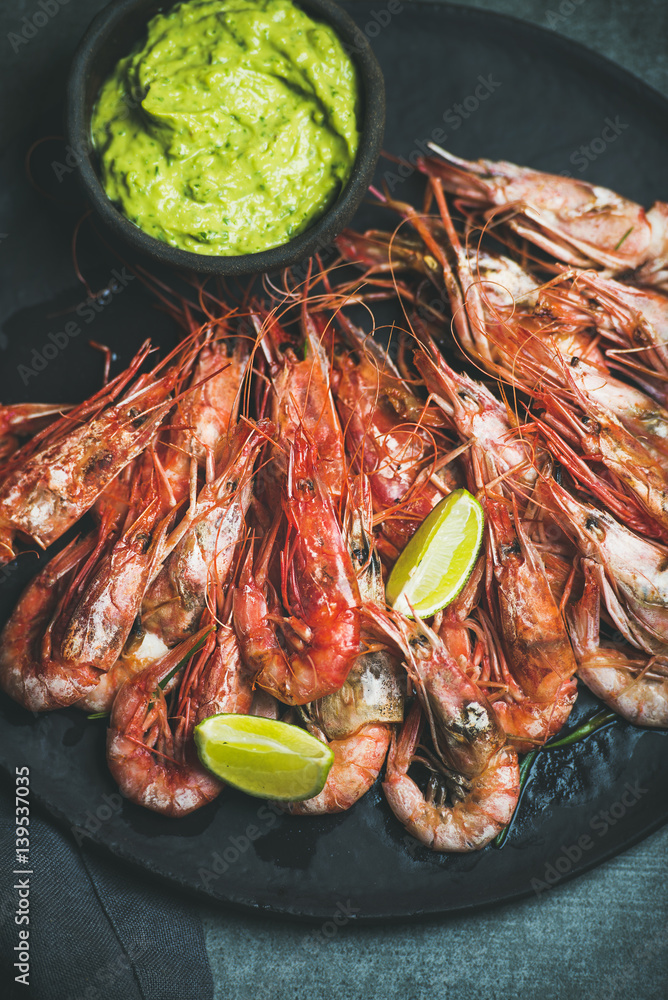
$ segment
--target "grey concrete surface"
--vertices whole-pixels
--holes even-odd
[[[313,928],[271,919],[224,913],[203,905],[202,911],[217,1000],[456,1000],[664,1000],[668,993],[668,946],[666,942],[668,826],[634,848],[572,882],[515,903],[463,917],[373,926],[344,926],[330,939],[313,933]]]

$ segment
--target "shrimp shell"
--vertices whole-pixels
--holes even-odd
[[[167,816],[184,816],[213,800],[223,788],[222,783],[199,763],[192,736],[197,706],[189,691],[170,718],[162,684],[184,657],[188,655],[205,634],[200,631],[172,650],[141,673],[128,680],[121,688],[114,703],[107,734],[107,760],[111,772],[122,793],[133,802]]]
[[[519,793],[519,773],[516,750],[508,746],[503,746],[491,755],[484,769],[469,782],[462,797],[450,805],[436,803],[431,795],[426,798],[415,781],[408,776],[408,770],[414,750],[419,740],[422,724],[420,703],[416,700],[398,738],[393,734],[388,759],[383,791],[393,812],[409,833],[430,849],[440,852],[466,852],[482,849],[509,823],[517,804]]]
[[[39,449],[24,462],[13,467],[0,486],[0,565],[14,558],[13,541],[16,535],[35,543],[44,549],[54,542],[90,508],[105,488],[131,460],[143,452],[173,403],[167,398],[175,379],[169,374],[144,388],[134,391],[97,417],[77,428],[65,438]]]
[[[592,692],[616,712],[633,724],[668,729],[668,655],[647,656],[622,643],[600,643],[600,569],[590,560],[584,560],[585,584],[581,600],[568,610],[568,621],[579,666],[578,675]]]
[[[341,739],[331,739],[328,744],[334,755],[334,761],[323,790],[316,796],[300,802],[294,802],[285,806],[286,811],[294,815],[321,815],[342,812],[352,807],[371,787],[377,779],[386,756],[390,740],[391,726],[373,723],[362,726],[354,735]],[[318,736],[323,739],[323,733]]]

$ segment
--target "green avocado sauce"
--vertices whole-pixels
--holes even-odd
[[[102,86],[90,124],[106,192],[130,220],[147,233],[175,247],[203,254],[232,256],[280,246],[306,229],[334,202],[350,176],[358,145],[359,90],[355,67],[332,28],[313,20],[289,0],[188,0],[149,21],[146,42],[122,59]]]

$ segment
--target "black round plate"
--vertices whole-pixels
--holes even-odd
[[[89,839],[163,877],[217,899],[277,913],[335,921],[457,911],[547,889],[608,858],[668,820],[668,741],[664,733],[641,730],[619,721],[580,744],[539,755],[504,848],[465,855],[434,855],[408,837],[389,811],[377,786],[347,814],[317,819],[279,817],[269,804],[226,790],[216,802],[185,820],[169,821],[121,800],[105,767],[103,722],[90,722],[74,709],[36,717],[1,699],[0,764],[12,774],[15,766],[30,765],[33,795],[81,841]],[[645,204],[668,195],[668,101],[614,65],[555,35],[504,17],[454,7],[407,3],[388,19],[388,4],[362,1],[347,6],[371,40],[386,75],[388,98],[386,148],[410,160],[431,137],[461,156],[501,158],[602,183]],[[104,290],[93,306],[74,285],[68,259],[74,217],[61,207],[74,193],[69,176],[52,165],[66,165],[66,151],[48,142],[33,171],[55,201],[41,200],[28,185],[17,153],[6,172],[26,240],[12,250],[13,286],[4,290],[4,316],[18,297],[35,301],[35,269],[41,260],[51,301],[13,313],[4,324],[0,397],[5,402],[27,399],[76,400],[100,384],[101,360],[85,343],[90,337],[113,346],[123,364],[146,333],[163,347],[174,343],[175,331],[137,280],[132,280],[119,261],[83,238],[79,259],[93,286]],[[4,620],[36,566],[35,558],[27,555],[0,575],[0,619]],[[398,198],[414,198],[421,187],[416,175],[381,161],[377,181],[385,180]],[[573,724],[597,710],[595,700],[584,691],[574,711]],[[53,122],[39,121],[33,138],[53,132]],[[69,320],[79,331],[58,339]]]

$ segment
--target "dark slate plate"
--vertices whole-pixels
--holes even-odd
[[[536,762],[505,847],[468,855],[435,856],[416,844],[393,819],[377,787],[346,815],[317,819],[280,818],[267,804],[227,790],[216,803],[179,822],[158,817],[121,800],[104,766],[104,723],[89,723],[74,709],[37,718],[1,699],[0,764],[13,775],[14,766],[30,765],[33,796],[79,840],[89,840],[171,881],[226,902],[296,916],[335,921],[458,911],[548,889],[631,845],[668,820],[668,740],[663,733],[640,730],[620,721],[578,745],[542,754]],[[351,3],[356,20],[371,38],[386,75],[388,95],[387,149],[408,158],[432,136],[461,156],[503,158],[605,184],[645,204],[668,195],[668,101],[614,65],[553,34],[501,16],[444,6],[407,4],[387,22],[387,4]],[[49,138],[33,157],[34,178],[49,197],[43,198],[28,185],[21,160],[31,140],[59,132],[58,111],[37,118],[32,109],[32,126],[2,162],[10,235],[0,247],[7,282],[2,291],[0,398],[5,402],[27,399],[76,400],[99,384],[101,361],[85,342],[91,337],[112,346],[123,363],[146,333],[164,347],[173,344],[175,332],[136,279],[128,282],[120,262],[86,234],[80,242],[80,260],[94,290],[103,289],[93,309],[74,279],[70,261],[70,239],[78,211],[76,190],[62,143]],[[0,617],[3,621],[37,564],[34,556],[0,573]],[[399,179],[395,166],[385,161],[378,170],[399,197],[415,197],[420,185],[415,175]],[[70,320],[79,331],[43,366],[36,358]],[[596,711],[595,700],[584,691],[576,707],[573,723]]]

